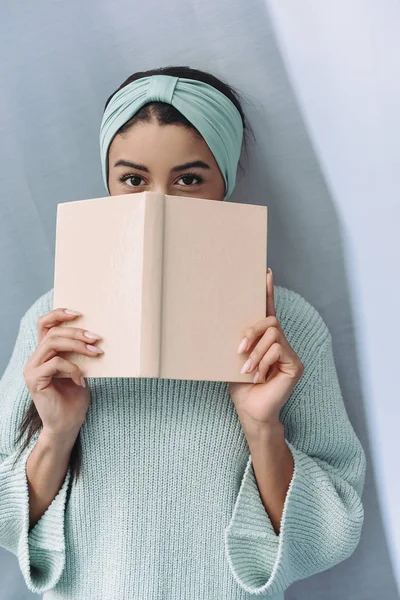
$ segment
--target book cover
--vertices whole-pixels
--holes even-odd
[[[80,311],[82,315],[62,325],[87,329],[98,333],[104,338],[96,342],[105,352],[99,356],[86,356],[72,351],[59,354],[78,365],[84,377],[150,377],[218,381],[252,381],[255,374],[239,374],[248,353],[236,354],[244,328],[266,316],[267,207],[263,206],[170,195],[153,192],[144,192],[60,203],[57,209],[53,308],[62,307]]]

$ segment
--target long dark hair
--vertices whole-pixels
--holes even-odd
[[[127,78],[113,94],[107,99],[104,110],[115,93],[130,83],[140,78],[157,74],[162,74],[198,80],[208,84],[217,89],[232,101],[240,113],[244,128],[243,147],[247,154],[247,136],[249,132],[254,139],[254,134],[243,112],[237,91],[231,86],[212,75],[206,72],[185,66],[168,66],[160,68],[137,72]],[[152,102],[145,105],[119,129],[117,133],[123,133],[139,121],[151,122],[155,117],[160,125],[176,123],[192,129],[201,137],[197,130],[176,108],[169,104],[161,102]],[[32,438],[43,425],[33,400],[27,409],[21,425],[18,437],[15,443],[18,445],[27,430],[27,436],[14,463],[16,462],[30,442]],[[69,462],[72,478],[78,479],[81,470],[82,456],[82,449],[80,435],[78,435],[71,453]],[[239,161],[239,168],[243,168]]]

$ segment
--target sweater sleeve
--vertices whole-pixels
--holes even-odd
[[[34,350],[33,336],[24,316],[21,320],[17,337],[10,360],[0,381],[0,413],[2,417],[0,424],[0,546],[11,552],[17,557],[21,571],[29,591],[40,594],[54,587],[61,576],[65,562],[64,513],[68,487],[71,475],[69,466],[61,488],[45,512],[29,532],[29,492],[26,471],[26,463],[30,454],[37,442],[38,432],[31,438],[29,445],[19,457],[15,443],[19,431],[19,425],[31,400],[22,371],[27,360]]]
[[[279,535],[275,531],[260,496],[250,454],[243,476],[231,519],[224,533],[226,554],[231,572],[239,585],[251,594],[270,597],[287,589],[292,583],[328,569],[349,557],[358,545],[364,519],[364,512],[361,497],[364,485],[366,466],[365,453],[348,417],[341,393],[333,356],[331,335],[329,331],[318,350],[307,375],[305,371],[288,401],[281,410],[280,419],[284,426],[286,443],[293,455],[294,471],[285,499]]]

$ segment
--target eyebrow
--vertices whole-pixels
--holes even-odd
[[[171,170],[171,172],[175,172],[195,167],[200,168],[206,169],[210,169],[210,166],[206,163],[200,160],[198,160],[175,166]],[[115,163],[114,167],[120,166],[124,166],[129,167],[147,172],[150,170],[144,165],[135,163],[125,160],[121,159]]]

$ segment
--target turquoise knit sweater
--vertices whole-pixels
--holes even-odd
[[[26,461],[36,442],[38,433],[12,470],[17,448],[14,442],[25,410],[31,399],[21,371],[37,345],[37,318],[53,309],[53,288],[37,299],[23,315],[12,355],[0,383],[0,545],[16,556],[27,587],[47,600],[245,600],[256,596],[283,600],[283,592],[294,582],[330,568],[349,557],[358,545],[364,518],[362,499],[366,466],[366,456],[345,410],[333,357],[331,335],[318,311],[296,292],[275,285],[276,312],[288,340],[305,365],[304,373],[281,412],[286,442],[294,458],[294,472],[285,501],[280,532],[277,536],[259,495],[248,445],[225,382],[139,378],[87,378],[93,399],[80,433],[83,450],[83,471],[75,484],[69,469],[56,497],[28,535],[29,513]]]

